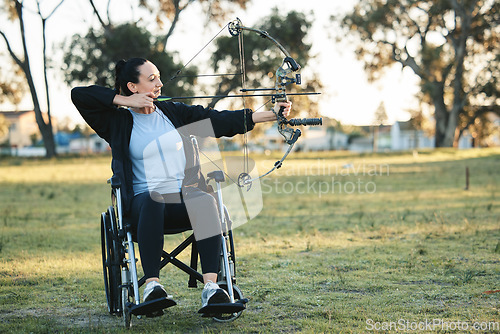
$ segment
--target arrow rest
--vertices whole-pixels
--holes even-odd
[[[238,185],[241,189],[242,188],[246,186],[248,188],[245,190],[249,191],[250,190],[252,185],[252,181],[250,175],[247,173],[241,173],[238,177]]]

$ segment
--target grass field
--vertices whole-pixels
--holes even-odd
[[[238,286],[249,299],[248,308],[239,319],[226,325],[198,316],[201,289],[187,289],[187,276],[171,268],[162,272],[162,282],[178,303],[161,318],[133,319],[132,333],[166,332],[241,333],[251,332],[362,333],[379,330],[396,330],[407,332],[474,332],[475,326],[486,332],[500,332],[500,292],[486,293],[500,289],[500,149],[424,151],[412,153],[356,155],[345,153],[293,154],[276,174],[262,181],[264,208],[258,217],[235,230]],[[103,288],[100,252],[99,214],[109,205],[109,189],[105,181],[110,176],[109,157],[81,157],[46,161],[5,159],[0,162],[0,333],[122,333],[122,319],[108,315]],[[256,161],[264,167],[272,165],[274,158],[264,156]],[[168,248],[181,239],[180,235],[167,238]],[[470,173],[470,187],[465,191],[466,167]]]

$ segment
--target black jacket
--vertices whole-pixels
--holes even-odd
[[[111,89],[94,85],[94,86],[72,88],[71,95],[72,101],[84,119],[97,134],[108,142],[112,150],[112,172],[119,177],[122,185],[122,198],[125,214],[129,211],[131,201],[133,197],[133,188],[132,183],[133,177],[129,151],[129,145],[133,124],[133,118],[128,109],[120,108],[112,103],[117,91]],[[201,120],[210,119],[213,127],[213,132],[217,138],[224,136],[230,137],[245,132],[244,113],[246,113],[246,130],[251,131],[254,126],[251,115],[251,110],[225,111],[218,111],[200,106],[190,106],[182,103],[170,102],[155,102],[156,106],[168,117],[176,129]],[[189,134],[181,133],[186,157],[186,167],[183,189],[190,188],[206,189],[205,181],[201,173],[197,152],[189,139]]]

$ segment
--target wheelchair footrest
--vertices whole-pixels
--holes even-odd
[[[210,304],[200,309],[198,313],[202,314],[202,317],[212,317],[219,316],[223,314],[231,314],[240,312],[246,309],[246,304],[249,300],[245,298],[236,301],[233,303],[226,303]]]
[[[163,314],[162,310],[173,306],[177,305],[175,301],[168,298],[165,297],[149,301],[136,305],[131,303],[129,309],[130,313],[136,315],[145,315],[149,317],[159,316]]]

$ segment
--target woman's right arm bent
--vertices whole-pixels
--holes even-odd
[[[94,85],[86,87],[76,87],[71,90],[71,98],[73,103],[89,126],[91,126],[98,135],[109,142],[110,130],[110,126],[114,113],[119,112],[117,107],[113,102],[117,94],[114,90],[104,87]]]
[[[115,90],[95,85],[85,87],[76,87],[72,89],[71,94],[72,101],[84,119],[94,130],[101,137],[109,142],[109,130],[114,114],[118,112],[126,111],[117,107],[122,106],[134,108],[154,108],[152,93],[147,93],[135,94],[128,96],[119,95]]]
[[[117,95],[113,98],[113,103],[116,105],[125,106],[133,108],[149,108],[154,109],[155,107],[153,101],[154,101],[152,93],[137,93],[129,96]]]

